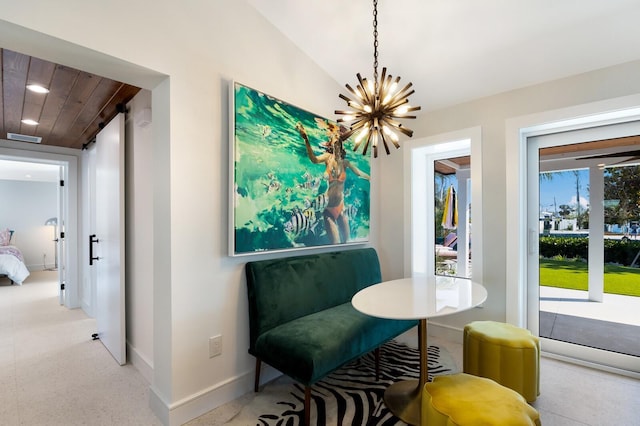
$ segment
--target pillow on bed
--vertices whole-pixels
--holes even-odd
[[[2,230],[0,230],[0,246],[5,246],[9,245],[11,238],[11,233],[7,227],[6,229]]]

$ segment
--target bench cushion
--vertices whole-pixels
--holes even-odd
[[[416,325],[416,321],[386,320],[365,315],[359,312],[348,302],[277,326],[259,336],[255,344],[255,353],[264,361],[305,385],[312,384],[346,363],[374,349],[384,342],[408,330]]]
[[[293,320],[348,302],[361,289],[381,281],[380,266],[376,251],[371,248],[359,249],[249,262],[246,265],[249,306],[250,334],[250,345],[249,352],[255,355],[255,344],[258,337],[275,327]]]

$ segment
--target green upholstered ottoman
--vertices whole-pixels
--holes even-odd
[[[490,321],[475,321],[466,325],[464,329],[463,354],[463,372],[474,375],[489,378],[519,393],[529,402],[534,402],[540,393],[539,382],[540,345],[538,337],[532,335],[528,330],[505,323]]]
[[[528,404],[520,394],[489,379],[461,373],[451,375],[435,377],[433,381],[425,384],[422,396],[421,424],[431,426],[473,426],[482,425],[489,426],[493,425],[498,426],[541,425],[538,411]]]

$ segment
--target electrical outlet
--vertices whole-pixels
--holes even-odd
[[[222,338],[221,334],[216,336],[210,337],[209,342],[209,354],[210,358],[221,355],[222,351]]]

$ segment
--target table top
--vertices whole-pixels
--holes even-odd
[[[370,286],[358,292],[352,299],[353,307],[362,313],[372,316],[390,319],[424,319],[447,315],[470,309],[479,305],[487,299],[487,291],[482,285],[466,278],[442,276],[425,276],[421,277],[406,278],[388,281]]]

